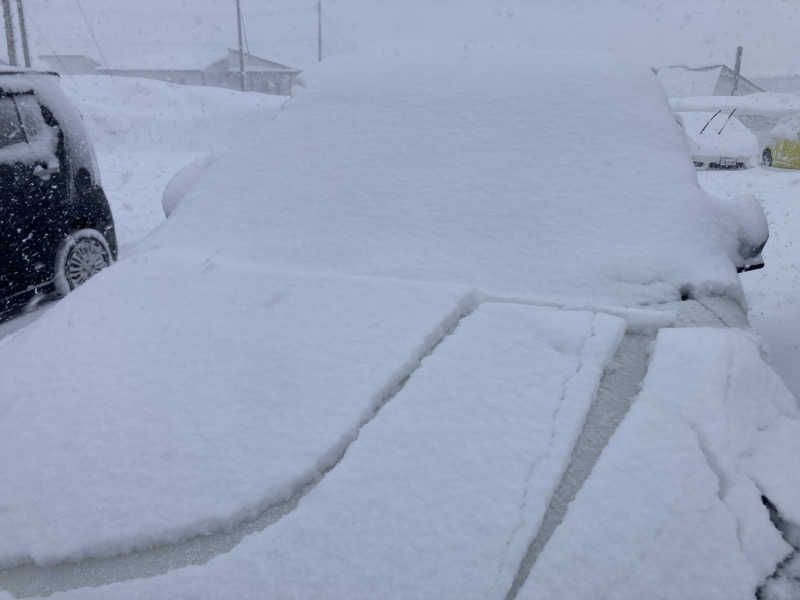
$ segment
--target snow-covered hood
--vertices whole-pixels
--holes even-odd
[[[255,259],[283,268],[312,269],[350,274],[466,284],[496,296],[567,298],[630,305],[677,299],[687,284],[700,293],[742,295],[730,256],[738,245],[701,190],[659,84],[650,71],[593,55],[550,54],[527,49],[439,49],[377,53],[366,57],[334,59],[308,75],[309,85],[280,115],[268,140],[237,153],[219,158],[201,174],[168,225],[156,237],[159,245],[194,246],[209,239],[222,252]]]
[[[692,157],[709,157],[714,159],[722,157],[742,158],[747,160],[752,159],[759,154],[759,146],[756,136],[735,117],[730,111],[717,113],[697,112],[678,113],[683,126]]]

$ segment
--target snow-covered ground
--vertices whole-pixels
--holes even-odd
[[[749,319],[756,330],[763,338],[769,360],[793,392],[800,398],[800,371],[796,368],[800,360],[800,250],[800,171],[756,168],[735,172],[720,172],[708,171],[698,173],[700,183],[709,193],[723,198],[745,193],[752,194],[761,200],[770,225],[770,239],[763,254],[766,264],[765,269],[744,274],[741,278],[745,289],[749,306]]]
[[[245,141],[268,135],[269,124],[287,99],[259,94],[247,94],[215,88],[197,88],[173,85],[145,79],[112,78],[99,76],[62,76],[62,87],[81,112],[97,153],[104,185],[116,222],[118,239],[124,256],[131,244],[139,240],[163,222],[162,195],[167,184],[176,172],[194,160],[231,151]]]

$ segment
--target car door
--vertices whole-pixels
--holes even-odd
[[[36,96],[30,94],[0,95],[0,246],[2,254],[0,265],[0,295],[7,296],[44,282],[51,278],[55,249],[60,240],[61,230],[55,218],[60,204],[66,193],[66,174],[63,168],[63,138],[58,129],[45,124]]]

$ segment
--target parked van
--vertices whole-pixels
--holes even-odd
[[[62,92],[57,74],[25,70],[0,70],[0,318],[41,299],[61,296],[113,262],[117,256],[117,244],[113,219],[101,182],[95,155],[79,114]]]

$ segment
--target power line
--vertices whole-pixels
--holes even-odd
[[[80,0],[74,0],[82,16],[83,20],[86,25],[92,39],[100,57],[106,67],[110,66],[105,56],[95,35],[93,28],[90,23],[83,8]]]

